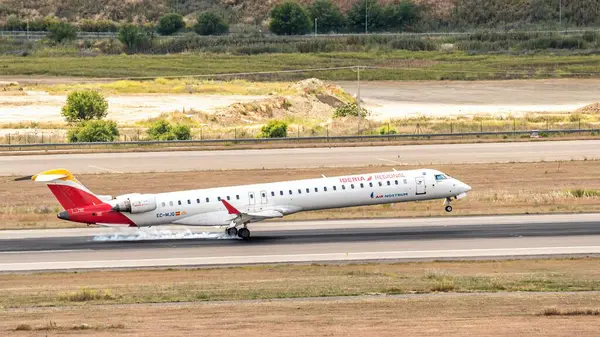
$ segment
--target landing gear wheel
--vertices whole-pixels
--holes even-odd
[[[246,228],[240,228],[237,233],[239,237],[245,240],[248,240],[250,237],[250,231]]]
[[[229,236],[236,236],[238,235],[238,231],[237,228],[233,227],[229,228],[226,229],[226,234]]]
[[[452,206],[449,205],[445,207],[445,211],[448,212],[452,212],[453,209]]]

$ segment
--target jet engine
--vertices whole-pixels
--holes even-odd
[[[154,195],[132,194],[125,199],[121,198],[124,196],[117,197],[117,202],[112,209],[116,211],[127,212],[134,214],[142,213],[152,211],[156,209],[157,205],[156,200]]]

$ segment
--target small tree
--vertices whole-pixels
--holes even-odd
[[[81,123],[76,127],[69,130],[67,136],[69,142],[111,142],[116,140],[119,135],[119,131],[116,122],[112,121],[96,120],[86,121]]]
[[[359,2],[355,3],[347,13],[348,27],[351,31],[361,33],[365,32],[365,24],[368,23],[367,32],[381,31],[385,29],[385,19],[382,7],[378,4],[377,0],[360,0]],[[365,19],[365,13],[367,14]]]
[[[290,1],[287,1],[274,7],[271,11],[270,31],[278,35],[297,35],[306,34],[310,32],[312,24],[306,9],[298,3]]]
[[[77,30],[72,24],[65,22],[56,22],[58,23],[53,23],[48,26],[49,35],[48,35],[50,39],[55,41],[59,43],[64,41],[76,39],[77,35]]]
[[[161,17],[158,24],[157,28],[157,32],[162,35],[171,35],[175,33],[185,27],[185,24],[181,15],[176,13],[170,13]]]
[[[119,29],[118,36],[119,41],[125,45],[128,50],[135,50],[138,46],[143,37],[142,38],[142,33],[140,29],[137,25],[131,24],[125,24]]]
[[[162,119],[157,121],[149,128],[147,132],[150,139],[155,140],[187,140],[191,139],[191,129],[189,126],[182,124],[173,125]]]
[[[76,91],[72,92],[68,95],[66,104],[62,108],[61,114],[68,123],[72,123],[105,118],[108,112],[108,103],[101,93],[90,90],[86,90],[82,91]]]
[[[330,0],[318,0],[308,7],[311,19],[311,22],[315,22],[316,18],[317,32],[323,33],[338,32],[343,31],[346,24],[346,21],[344,16],[337,5]]]
[[[287,137],[287,130],[288,126],[285,122],[277,120],[271,120],[265,125],[261,129],[262,134],[260,135],[264,138],[280,138]]]
[[[228,33],[229,29],[228,25],[223,18],[216,14],[212,12],[202,12],[198,17],[197,22],[194,26],[194,30],[197,34],[202,35],[219,35]]]
[[[395,4],[391,4],[385,7],[383,15],[385,19],[385,25],[387,29],[404,30],[408,27],[414,26],[418,21],[420,17],[420,10],[418,6],[414,4],[411,0],[403,0],[399,3]]]

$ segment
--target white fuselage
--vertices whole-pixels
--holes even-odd
[[[379,173],[300,180],[271,183],[214,188],[155,194],[157,208],[152,211],[139,214],[123,213],[138,226],[151,226],[169,224],[204,226],[217,226],[228,225],[235,216],[229,213],[220,200],[225,200],[240,211],[246,213],[276,211],[286,216],[296,212],[369,205],[436,199],[446,199],[462,195],[470,190],[469,186],[436,170],[426,169],[406,171],[396,171]]]

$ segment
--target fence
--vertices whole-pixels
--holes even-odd
[[[18,150],[38,148],[47,150],[53,148],[69,148],[74,149],[90,147],[98,148],[102,148],[126,146],[165,146],[170,147],[186,145],[191,146],[212,145],[247,144],[299,143],[312,143],[319,142],[326,143],[378,141],[384,142],[417,139],[450,139],[492,137],[501,137],[505,138],[512,137],[530,137],[537,138],[563,134],[567,135],[582,134],[600,135],[600,128],[593,129],[536,130],[516,131],[490,132],[448,133],[424,134],[400,134],[378,135],[350,136],[327,136],[305,137],[265,138],[210,139],[190,140],[155,141],[98,142],[90,143],[40,143],[18,144],[0,144],[0,150]]]
[[[423,32],[419,33],[407,32],[371,33],[366,34],[362,33],[319,34],[293,35],[284,37],[291,39],[303,39],[313,37],[319,37],[340,38],[354,36],[385,36],[414,37],[433,37],[456,36],[466,36],[480,33],[483,31],[476,31],[472,32]],[[589,29],[553,30],[537,30],[513,31],[491,30],[491,32],[498,34],[520,33],[527,34],[573,34],[589,32],[600,32],[599,28],[591,28]],[[0,38],[9,38],[17,40],[30,40],[35,41],[43,39],[49,34],[45,31],[0,31]],[[110,39],[115,39],[119,36],[117,32],[85,32],[81,31],[77,33],[77,39],[87,40]],[[155,38],[162,38],[183,37],[187,33],[179,33],[169,36],[156,35]],[[267,32],[264,37],[278,37],[278,36]],[[200,36],[198,37],[210,38],[215,36]],[[241,34],[229,33],[230,36]]]

